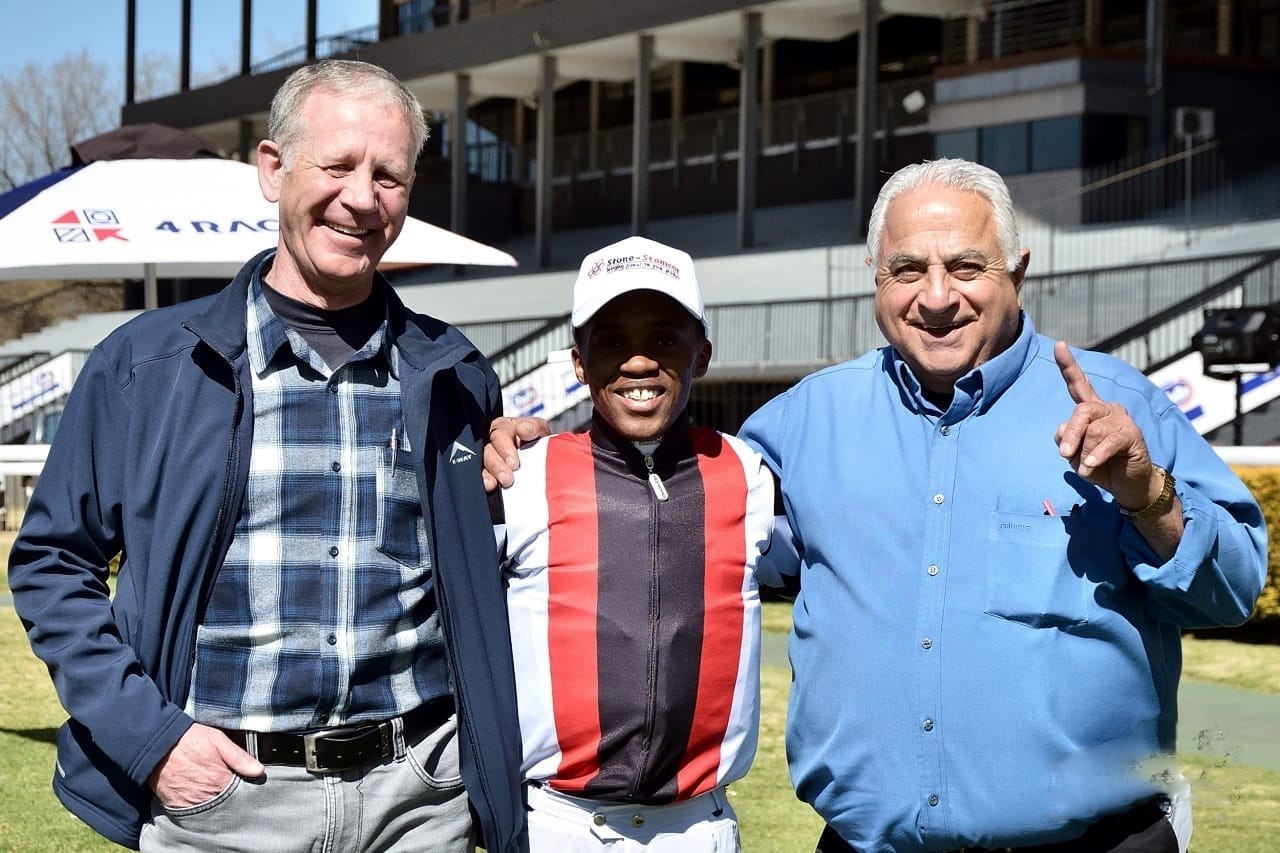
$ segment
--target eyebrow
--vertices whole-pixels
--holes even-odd
[[[989,263],[990,259],[982,250],[974,248],[969,248],[943,258],[944,266],[963,260],[978,260]],[[890,267],[914,263],[927,264],[927,259],[922,256],[903,252],[896,252],[888,257],[884,262],[885,266]]]

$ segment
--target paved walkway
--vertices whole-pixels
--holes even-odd
[[[1197,752],[1227,763],[1239,763],[1280,772],[1280,739],[1275,736],[1275,727],[1280,718],[1280,695],[1266,694],[1192,681],[1184,679],[1180,686],[1178,740],[1180,750],[1185,753]],[[789,665],[786,650],[787,635],[765,631],[761,662],[767,666],[787,669]]]

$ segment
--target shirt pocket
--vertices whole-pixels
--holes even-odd
[[[1068,559],[1069,538],[1063,517],[995,511],[991,515],[986,566],[986,614],[1035,628],[1065,628],[1082,625],[1088,621],[1088,603],[1090,583],[1073,571]]]
[[[426,567],[429,561],[426,547],[427,539],[416,474],[416,462],[414,454],[403,449],[380,448],[376,476],[378,511],[376,529],[376,550],[401,564],[414,568]]]

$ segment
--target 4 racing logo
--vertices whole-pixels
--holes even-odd
[[[122,235],[119,220],[114,210],[106,209],[84,209],[79,211],[69,210],[51,222],[58,243],[85,243],[112,240],[128,242],[128,238]]]

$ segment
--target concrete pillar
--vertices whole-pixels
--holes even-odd
[[[313,62],[317,57],[317,32],[318,10],[318,0],[307,0],[306,11],[306,24],[305,41],[307,62]]]
[[[685,91],[685,67],[683,61],[676,61],[671,64],[671,84],[672,88],[671,97],[671,125],[670,138],[671,158],[673,162],[673,181],[677,181],[681,168]]]
[[[1218,56],[1230,57],[1231,53],[1234,10],[1234,0],[1218,0],[1217,7],[1217,36],[1216,43]]]
[[[252,68],[251,43],[252,25],[252,0],[242,0],[241,5],[240,59],[240,75],[250,76]]]
[[[776,42],[769,40],[764,43],[762,48],[761,87],[761,140],[766,147],[774,142],[774,127],[772,107],[774,99],[774,91],[776,64]]]
[[[190,91],[191,75],[191,40],[192,18],[192,0],[182,0],[180,18],[180,55],[179,60],[180,92]]]
[[[981,20],[975,15],[971,14],[966,18],[965,43],[965,62],[970,64],[978,62],[980,56],[980,28]]]
[[[1148,146],[1153,149],[1160,149],[1166,141],[1165,120],[1165,88],[1164,84],[1165,66],[1165,0],[1146,0],[1146,31],[1145,35],[1147,58],[1145,69],[1145,81],[1149,103]]]
[[[1085,0],[1084,13],[1084,42],[1087,47],[1096,47],[1101,45],[1102,7],[1102,0]]]
[[[738,209],[737,224],[739,247],[745,249],[754,246],[754,216],[756,204],[759,120],[759,58],[762,33],[762,13],[751,11],[743,15],[742,22],[738,148]]]
[[[537,267],[545,268],[551,265],[551,248],[550,241],[553,209],[552,196],[554,113],[556,59],[553,55],[543,54],[540,58],[536,148],[537,170],[535,192],[535,251]]]
[[[515,97],[514,102],[513,142],[514,150],[514,160],[512,174],[512,181],[516,184],[523,184],[527,179],[527,163],[525,143],[526,127],[526,113],[522,99]]]
[[[252,162],[252,157],[256,149],[256,141],[253,120],[241,118],[238,122],[238,139],[237,151],[240,161],[246,163]]]
[[[137,0],[127,0],[126,5],[125,86],[125,104],[130,105],[135,102],[136,62]]]
[[[590,80],[589,85],[588,98],[588,158],[587,171],[594,172],[600,168],[599,151],[599,132],[601,99],[600,84],[599,80]]]
[[[465,234],[467,227],[467,146],[466,131],[471,79],[469,74],[458,72],[455,76],[455,99],[450,124],[451,206],[451,229],[456,233]]]
[[[636,77],[634,85],[631,214],[631,233],[638,235],[646,234],[649,215],[649,196],[652,78],[652,67],[654,48],[654,37],[649,34],[640,34],[637,40]]]
[[[873,201],[875,175],[875,156],[874,135],[877,110],[876,97],[878,82],[878,44],[879,0],[863,0],[859,37],[859,73],[856,92],[857,127],[856,134],[854,240],[859,241],[865,236],[867,218]]]

